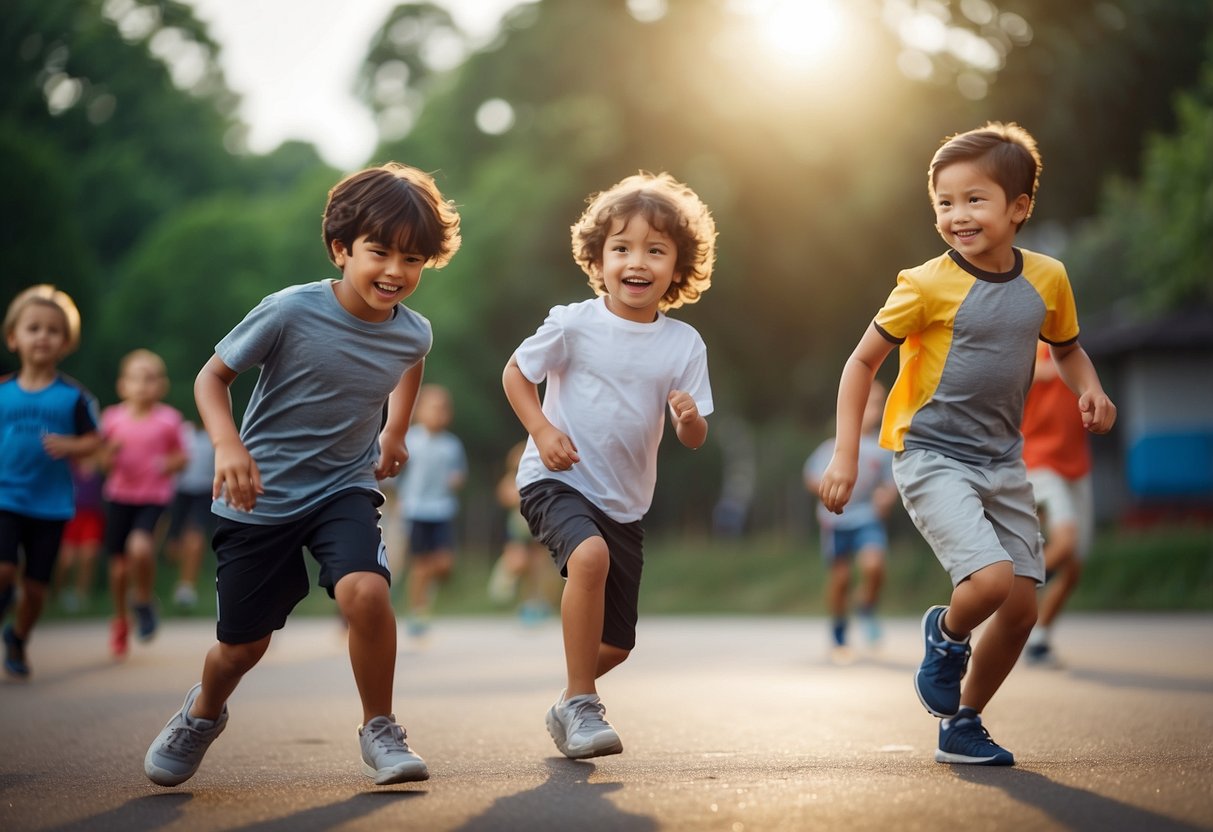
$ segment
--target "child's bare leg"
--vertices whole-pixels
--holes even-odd
[[[96,543],[89,543],[79,547],[76,563],[76,592],[82,602],[91,597],[93,589],[93,582],[97,557],[101,546]]]
[[[202,532],[194,528],[190,528],[183,532],[180,542],[177,548],[179,565],[179,583],[195,587],[205,545],[205,540]]]
[[[628,650],[604,643],[600,643],[596,668],[596,678],[599,678],[626,660],[630,654]]]
[[[847,618],[847,597],[850,583],[851,563],[849,559],[840,557],[832,561],[826,585],[826,602],[832,618],[836,621]]]
[[[132,532],[127,540],[127,556],[134,599],[136,604],[151,604],[155,565],[155,549],[153,536],[145,531],[137,530]]]
[[[561,601],[561,614],[567,673],[566,696],[596,693],[595,679],[600,675],[600,658],[603,654],[602,636],[603,630],[605,586],[610,564],[609,551],[604,538],[592,537],[582,542],[573,552],[567,562],[567,579]]]
[[[869,610],[873,609],[879,599],[885,576],[885,554],[882,548],[873,547],[861,550],[857,557],[861,580],[858,595],[859,604],[863,608]]]
[[[123,554],[114,554],[109,558],[109,583],[115,618],[126,618],[126,613],[128,574],[128,558]]]
[[[47,583],[26,578],[22,583],[22,597],[16,608],[13,623],[13,632],[20,639],[27,639],[35,623],[42,613],[48,589]]]
[[[961,707],[970,707],[980,712],[995,694],[1018,659],[1036,618],[1036,580],[1025,576],[1016,576],[1009,594],[991,618],[973,651],[971,663],[962,692]]]
[[[1003,561],[985,567],[975,572],[956,586],[953,591],[950,604],[941,622],[946,634],[962,639],[1002,607],[1011,592],[1014,581],[1013,566],[1009,561]]]
[[[1082,563],[1076,558],[1072,558],[1054,572],[1052,577],[1041,598],[1039,616],[1039,625],[1044,628],[1051,626],[1061,611],[1065,603],[1078,584],[1082,569]]]
[[[384,576],[371,572],[357,572],[346,575],[338,581],[335,588],[335,596],[341,611],[349,626],[348,643],[351,665],[363,708],[363,724],[378,716],[391,715],[397,639],[396,623],[390,600],[389,585]]]
[[[269,646],[271,634],[257,641],[239,644],[216,643],[207,653],[202,676],[202,687],[192,706],[188,716],[211,720],[218,719],[226,702],[234,691],[242,677],[260,660]]]

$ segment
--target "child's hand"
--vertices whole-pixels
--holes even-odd
[[[533,437],[542,462],[549,470],[556,471],[569,470],[580,458],[576,447],[568,436],[551,425],[538,433]]]
[[[857,476],[857,463],[853,461],[849,462],[841,460],[836,455],[831,460],[822,476],[819,491],[819,496],[824,506],[830,511],[840,515],[851,496]]]
[[[407,449],[402,441],[397,443],[381,442],[381,456],[374,470],[374,474],[377,480],[381,480],[397,476],[401,471],[409,456]]]
[[[1079,399],[1079,406],[1084,427],[1090,432],[1098,434],[1107,433],[1115,423],[1117,410],[1115,406],[1105,393],[1101,391],[1097,393],[1084,393]]]
[[[695,421],[699,416],[699,412],[693,397],[685,391],[675,390],[668,395],[668,404],[673,414],[675,421],[684,424],[689,424]]]
[[[54,459],[61,459],[71,454],[74,443],[74,437],[57,434],[46,433],[42,437],[42,444],[44,449],[49,456]]]
[[[226,493],[226,504],[235,510],[249,512],[255,506],[257,495],[264,493],[258,467],[243,444],[236,439],[215,446],[215,474],[212,497],[216,499]]]

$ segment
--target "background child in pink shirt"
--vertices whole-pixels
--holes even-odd
[[[103,494],[107,501],[105,549],[109,556],[109,579],[115,614],[111,629],[111,650],[116,659],[125,657],[128,647],[127,594],[129,586],[137,622],[137,635],[143,642],[152,639],[157,626],[152,594],[155,568],[154,528],[174,494],[174,476],[188,461],[182,434],[183,414],[160,401],[169,389],[165,363],[156,353],[140,348],[123,357],[116,389],[122,401],[103,410],[100,430],[105,444],[103,456],[108,473]]]

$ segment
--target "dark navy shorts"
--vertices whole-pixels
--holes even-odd
[[[567,578],[567,561],[578,545],[593,537],[603,537],[609,551],[610,565],[606,583],[602,642],[626,650],[635,647],[639,589],[643,565],[643,529],[639,521],[624,524],[612,519],[576,490],[558,481],[547,479],[525,485],[520,491],[520,510],[527,521],[534,537],[548,547],[561,575]]]
[[[301,517],[282,524],[269,525],[247,524],[218,516],[212,545],[217,561],[216,581],[218,601],[217,639],[231,645],[257,641],[283,627],[291,611],[310,591],[308,569],[302,552],[305,546],[321,567],[318,582],[333,598],[335,583],[348,574],[366,572],[381,574],[390,583],[387,555],[378,523],[382,496],[370,491],[358,489],[341,492]]]
[[[165,505],[147,504],[130,504],[118,502],[106,503],[106,516],[104,536],[105,552],[113,557],[125,557],[128,538],[134,531],[142,531],[154,536],[156,526],[165,509]]]
[[[210,492],[198,493],[182,492],[178,491],[175,495],[169,509],[169,522],[168,537],[175,540],[188,530],[194,530],[208,536],[215,530],[217,517],[211,512],[213,500]]]
[[[50,583],[60,547],[65,521],[34,518],[13,512],[0,510],[0,563],[18,564],[18,548],[23,549],[25,556],[24,577],[46,585]]]
[[[851,529],[823,528],[821,532],[822,554],[826,561],[848,560],[865,549],[877,549],[883,552],[887,550],[888,544],[887,534],[882,524],[878,521],[873,521]]]
[[[442,552],[453,552],[455,545],[454,523],[450,520],[438,521],[412,520],[407,522],[408,532],[408,556],[422,558]]]

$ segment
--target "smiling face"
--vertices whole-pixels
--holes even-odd
[[[604,243],[601,263],[597,265],[602,275],[608,309],[618,316],[635,322],[648,323],[655,320],[661,300],[671,285],[682,278],[676,274],[677,248],[670,235],[656,229],[640,214],[629,218],[614,220]]]
[[[401,252],[390,246],[371,239],[365,234],[356,238],[348,251],[339,239],[332,243],[333,262],[342,270],[342,279],[335,284],[335,292],[338,300],[347,311],[361,319],[372,322],[384,322],[392,316],[395,306],[409,296],[418,287],[427,258],[419,253]]]
[[[937,228],[946,243],[958,252],[972,265],[987,272],[1004,273],[1014,265],[1013,244],[1017,228],[1027,217],[1031,201],[1026,193],[1009,200],[1001,186],[974,162],[960,161],[943,167],[935,173],[934,206]]]
[[[48,369],[54,367],[66,352],[69,341],[68,323],[62,310],[50,303],[37,302],[28,304],[20,313],[6,338],[7,348],[19,356],[23,366],[33,369]]]

